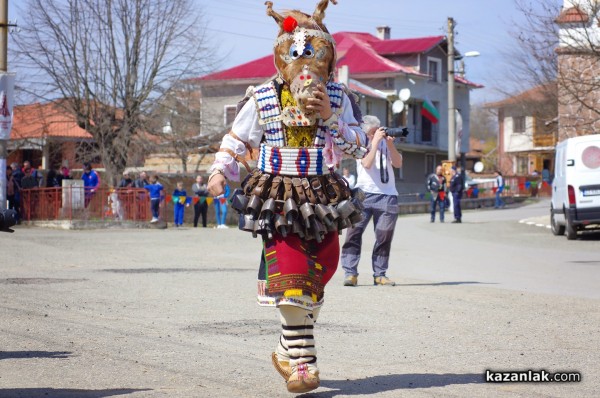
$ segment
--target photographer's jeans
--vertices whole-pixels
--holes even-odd
[[[398,201],[397,196],[379,194],[365,193],[364,207],[363,212],[363,219],[353,227],[347,230],[345,243],[342,247],[341,258],[341,263],[344,270],[345,276],[358,276],[357,270],[361,254],[362,239],[362,235],[368,224],[371,218],[373,218],[376,239],[372,254],[373,277],[385,276],[389,265],[389,255],[394,233],[395,226],[398,215]]]
[[[436,208],[439,203],[440,222],[444,222],[445,205],[444,200],[440,199],[439,195],[435,197],[437,198],[431,200],[430,208],[431,218],[431,222],[435,221]]]

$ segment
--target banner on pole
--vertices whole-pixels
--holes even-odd
[[[12,126],[13,118],[14,90],[14,86],[15,74],[11,73],[0,73],[0,139],[5,140],[9,139]]]
[[[462,149],[463,127],[463,121],[461,113],[457,110],[455,110],[456,132],[456,141],[455,152],[456,154],[460,154],[462,153]]]

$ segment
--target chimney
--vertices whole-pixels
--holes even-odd
[[[389,40],[390,38],[390,27],[388,26],[380,26],[376,28],[377,30],[377,37],[382,40]]]

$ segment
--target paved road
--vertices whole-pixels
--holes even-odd
[[[439,282],[461,282],[488,284],[495,287],[522,291],[555,294],[600,299],[600,234],[588,234],[576,241],[567,241],[566,237],[555,237],[547,226],[549,222],[549,200],[544,200],[527,206],[497,210],[491,209],[465,212],[463,224],[428,223],[428,216],[418,215],[403,217],[398,222],[394,245],[392,273],[407,277]],[[366,261],[363,268],[366,274],[370,266]],[[423,253],[427,253],[427,261],[423,261]]]
[[[372,287],[367,254],[361,263],[358,288],[342,287],[343,274],[337,273],[327,291],[327,302],[316,328],[323,387],[303,397],[596,397],[600,390],[599,369],[600,340],[598,294],[600,239],[596,236],[573,242],[552,236],[546,228],[527,225],[518,220],[543,218],[547,207],[542,203],[514,209],[467,211],[463,225],[429,223],[425,215],[403,216],[398,223],[390,274],[400,283],[395,287]],[[236,230],[197,229],[64,231],[22,227],[14,234],[0,234],[0,397],[290,397],[268,358],[277,341],[278,319],[275,311],[258,307],[253,301],[256,264],[260,251],[259,242]],[[485,369],[501,370],[538,369],[582,372],[582,383],[484,383]],[[365,247],[372,247],[372,232],[365,235]]]

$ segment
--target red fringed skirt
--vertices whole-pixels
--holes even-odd
[[[300,239],[296,234],[285,237],[276,234],[273,239],[264,240],[264,257],[265,267],[263,275],[259,275],[258,290],[258,301],[260,305],[274,306],[285,305],[295,305],[309,310],[322,305],[325,286],[333,276],[337,268],[340,250],[338,231],[327,233],[321,243],[314,240],[307,241]]]

